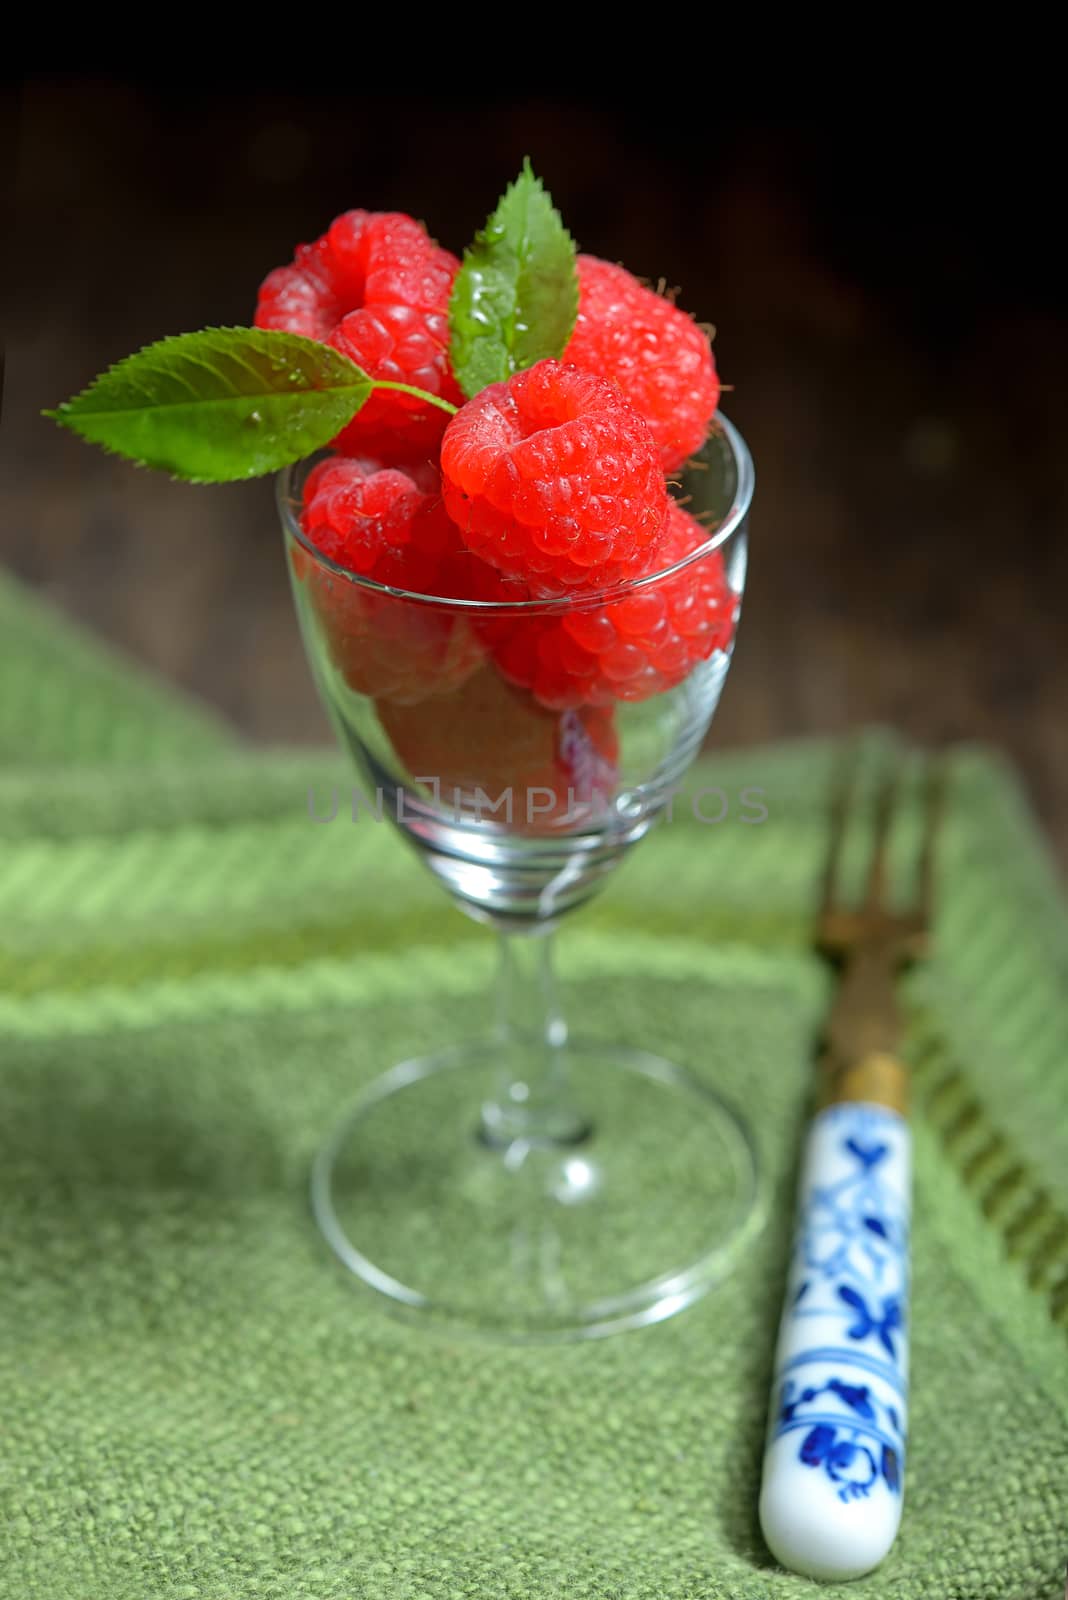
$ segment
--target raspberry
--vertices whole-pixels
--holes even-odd
[[[618,700],[641,701],[680,683],[695,665],[732,642],[738,600],[728,582],[718,549],[671,577],[638,588],[623,598],[606,605],[510,619],[490,618],[481,627],[498,669],[509,681],[532,692],[541,705],[555,709],[583,706],[607,706]],[[683,559],[708,539],[707,530],[671,501],[666,538],[658,557],[658,566],[667,567]]]
[[[441,460],[444,500],[469,549],[505,574],[523,579],[537,595],[555,595],[610,588],[649,567],[662,538],[666,512],[666,492],[661,460],[649,429],[613,384],[575,367],[547,360],[483,390],[450,421],[442,445]]]
[[[378,716],[395,752],[411,776],[437,782],[442,807],[510,826],[513,831],[539,833],[580,823],[608,805],[617,781],[618,742],[611,709],[588,707],[556,713],[548,711],[486,667],[446,699],[418,705],[377,704]]]
[[[587,255],[578,257],[580,301],[576,327],[562,359],[616,382],[635,409],[648,421],[668,474],[676,471],[703,445],[719,400],[720,388],[709,340],[689,315],[646,287],[623,268]]]
[[[415,593],[460,595],[472,563],[441,503],[437,474],[430,462],[404,468],[386,467],[369,458],[331,457],[318,464],[306,479],[302,528],[319,550],[337,564],[361,576]],[[425,606],[361,587],[318,565],[300,549],[293,554],[295,575],[306,582],[308,597],[335,665],[351,689],[373,697],[411,703],[450,692],[475,671],[486,653],[467,617],[444,606]]]
[[[383,465],[371,457],[330,456],[317,463],[305,481],[302,527],[317,548],[333,561],[360,575],[415,590],[420,584],[404,580],[422,576],[412,568],[438,549],[459,551],[463,548],[442,510],[437,475],[429,460],[402,467]]]
[[[404,214],[351,211],[337,218],[320,240],[298,247],[292,265],[271,271],[261,286],[255,319],[257,327],[287,330],[333,345],[378,379],[410,384],[458,404],[462,398],[449,367],[447,305],[459,262],[429,238],[423,226]],[[372,395],[355,419],[339,434],[336,445],[355,454],[368,451],[384,459],[396,460],[434,449],[448,420],[446,412],[399,393],[381,390]]]

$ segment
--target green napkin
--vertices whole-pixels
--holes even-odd
[[[687,802],[637,850],[600,900],[563,929],[560,957],[570,1015],[585,1031],[624,1038],[681,1060],[745,1107],[759,1132],[771,1220],[731,1280],[675,1321],[598,1344],[522,1350],[449,1341],[393,1320],[336,1269],[310,1222],[305,1186],[311,1153],[343,1103],[390,1062],[470,1033],[492,967],[488,937],[458,915],[385,826],[309,820],[308,792],[353,782],[334,756],[230,754],[214,727],[94,657],[96,676],[53,656],[46,624],[25,649],[0,632],[0,686],[47,656],[56,729],[26,728],[36,765],[0,779],[0,1126],[5,1308],[0,1340],[3,1453],[0,1596],[89,1600],[420,1600],[746,1600],[819,1594],[820,1586],[776,1570],[760,1540],[755,1511],[771,1355],[791,1223],[792,1172],[826,976],[807,948],[809,909],[823,848],[830,746],[806,745],[737,754],[702,766],[692,786],[724,789],[731,813],[718,827],[697,822]],[[1068,1164],[1066,1157],[1068,923],[1011,776],[982,753],[961,753],[945,835],[939,957],[912,985],[917,1155],[909,1479],[901,1538],[879,1574],[822,1592],[948,1600],[1050,1600],[1062,1594],[1068,1539]],[[766,790],[767,822],[743,825],[736,799],[745,785]],[[76,777],[40,763],[69,754],[71,727],[86,765]],[[8,758],[22,737],[4,715]],[[96,710],[79,722],[83,688]]]
[[[0,570],[0,780],[11,767],[43,763],[100,763],[135,762],[140,766],[159,759],[223,749],[229,741],[220,723],[206,711],[183,701],[175,691],[134,670],[70,623],[63,620]]]

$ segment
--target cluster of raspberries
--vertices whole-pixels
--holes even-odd
[[[420,721],[409,708],[428,705],[424,726],[441,728],[442,696],[451,696],[460,723],[485,722],[484,703],[497,706],[502,678],[513,728],[525,718],[538,739],[592,729],[598,758],[611,759],[611,705],[668,690],[731,637],[737,603],[715,552],[673,576],[599,605],[596,595],[675,564],[705,541],[707,532],[670,498],[666,480],[705,442],[720,388],[708,339],[691,318],[619,267],[585,255],[578,258],[579,308],[574,332],[560,361],[545,360],[463,403],[449,360],[448,301],[459,263],[406,214],[350,211],[264,280],[255,325],[302,334],[337,347],[377,379],[409,384],[461,407],[455,417],[410,395],[379,389],[335,441],[336,452],[308,474],[302,521],[308,539],[338,566],[408,592],[498,602],[574,599],[572,606],[515,614],[415,605],[345,582],[306,559],[299,574],[310,586],[336,665],[353,688],[372,697],[403,740]]]

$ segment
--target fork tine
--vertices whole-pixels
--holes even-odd
[[[821,917],[826,918],[840,905],[839,880],[847,822],[856,785],[858,762],[858,746],[851,742],[843,750],[834,767],[828,811],[830,828],[828,848],[824,868],[819,911]]]
[[[933,917],[934,905],[934,884],[936,857],[936,842],[944,813],[948,780],[947,762],[944,757],[936,757],[928,764],[924,786],[924,821],[918,868],[917,911],[924,924],[929,925]]]
[[[864,909],[872,911],[884,908],[887,888],[887,866],[888,846],[891,824],[896,806],[899,784],[898,769],[891,764],[886,770],[877,793],[872,841],[872,851],[864,903]]]

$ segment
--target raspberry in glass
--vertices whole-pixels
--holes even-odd
[[[719,550],[701,557],[675,575],[634,589],[620,600],[601,606],[573,608],[529,616],[486,618],[480,626],[498,669],[509,681],[531,692],[540,704],[552,709],[610,705],[616,701],[640,701],[675,686],[700,662],[731,644],[739,602],[728,581]],[[674,502],[670,505],[667,536],[656,563],[664,569],[684,559],[709,539],[708,531]]]
[[[704,443],[719,400],[720,388],[709,338],[688,314],[645,286],[622,267],[585,255],[578,257],[580,296],[577,322],[563,359],[614,381],[649,424],[668,474],[677,471]]]
[[[377,379],[410,384],[458,405],[462,398],[449,366],[447,307],[459,261],[431,240],[422,224],[402,213],[370,213],[357,210],[341,214],[320,239],[297,248],[293,263],[270,272],[261,286],[255,317],[255,326],[293,332],[333,345]],[[367,452],[395,462],[434,449],[449,418],[443,410],[397,392],[377,391],[336,439],[337,447],[355,454]]]
[[[648,426],[614,384],[571,365],[546,359],[473,397],[449,423],[442,443],[441,466],[445,503],[468,548],[507,576],[519,578],[538,596],[575,594],[611,588],[642,571],[655,559],[664,534],[668,499],[659,452]]]
[[[405,467],[385,466],[372,458],[335,456],[318,463],[306,480],[301,526],[309,540],[335,564],[363,577],[417,594],[462,596],[473,562],[443,506],[435,467],[427,461]],[[317,564],[304,551],[296,551],[293,567],[322,623],[333,663],[352,689],[374,697],[408,704],[446,694],[465,681],[484,660],[485,648],[467,618],[443,606],[424,606],[359,586]]]
[[[437,784],[441,805],[536,834],[578,822],[608,805],[617,781],[618,742],[611,708],[590,707],[553,713],[486,667],[446,698],[411,706],[382,701],[377,707],[378,717],[398,757],[412,776]]]

